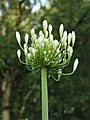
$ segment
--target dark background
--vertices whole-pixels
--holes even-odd
[[[42,27],[42,20],[47,19],[53,26],[53,33],[55,37],[59,40],[58,28],[61,23],[63,23],[67,31],[70,32],[73,30],[76,32],[76,40],[74,48],[74,51],[71,63],[65,70],[69,72],[72,70],[72,66],[75,58],[79,58],[79,64],[78,68],[75,73],[71,76],[62,76],[59,82],[57,82],[51,78],[48,79],[49,102],[49,114],[50,120],[90,120],[90,0],[49,0],[43,6],[42,1],[38,0],[20,0],[22,1],[16,0],[2,0],[0,3],[0,120],[41,120],[41,101],[40,74],[34,75],[29,71],[27,70],[25,66],[20,63],[17,58],[16,52],[19,47],[16,40],[15,35],[17,29],[22,35],[22,43],[24,40],[24,36],[27,31],[30,35],[30,30],[33,26],[35,28],[37,33]],[[40,4],[40,9],[33,12],[32,11],[36,4]]]

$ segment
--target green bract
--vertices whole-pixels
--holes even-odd
[[[51,74],[54,73],[58,73],[58,79],[59,79],[61,75],[71,75],[76,69],[78,65],[78,59],[76,59],[74,63],[73,70],[71,73],[66,74],[62,73],[63,68],[67,66],[70,62],[73,52],[73,48],[75,41],[75,33],[73,30],[72,33],[67,34],[67,33],[66,29],[64,32],[64,27],[62,23],[59,28],[60,40],[58,40],[54,39],[52,32],[52,26],[50,23],[49,26],[46,20],[44,20],[43,23],[43,30],[40,30],[39,35],[36,35],[35,30],[33,27],[31,30],[31,42],[32,42],[30,46],[28,44],[29,35],[26,32],[25,38],[25,42],[23,48],[21,45],[21,40],[20,35],[18,31],[16,33],[16,37],[19,44],[19,45],[23,51],[25,56],[25,62],[24,62],[20,59],[21,53],[21,52],[19,49],[17,52],[18,57],[21,62],[22,63],[26,65],[28,69],[34,71],[32,72],[36,73],[42,68],[47,68],[50,74],[53,77]]]

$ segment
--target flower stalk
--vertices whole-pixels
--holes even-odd
[[[41,71],[41,81],[42,95],[42,120],[48,120],[48,93],[47,80],[47,69],[46,68],[42,68]]]

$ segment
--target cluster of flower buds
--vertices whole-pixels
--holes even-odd
[[[75,41],[75,33],[73,30],[72,33],[67,34],[67,33],[66,29],[64,32],[64,27],[62,23],[59,28],[60,40],[58,40],[54,39],[52,32],[52,26],[50,23],[48,26],[48,23],[45,19],[43,22],[43,31],[41,30],[39,31],[39,35],[37,36],[33,27],[31,30],[31,44],[29,47],[29,37],[28,33],[26,33],[25,38],[25,42],[23,47],[22,48],[21,41],[21,40],[19,32],[17,30],[16,35],[17,41],[22,50],[23,50],[25,58],[25,62],[24,63],[21,59],[21,52],[20,48],[17,52],[17,55],[21,63],[25,64],[29,70],[31,70],[35,73],[37,73],[42,67],[46,67],[48,70],[50,74],[54,72],[57,72],[58,74],[58,79],[59,79],[61,75],[69,75],[73,73],[76,69],[78,65],[78,59],[76,59],[74,63],[73,70],[71,73],[66,74],[62,73],[63,68],[67,66],[70,62],[73,52],[73,48]]]

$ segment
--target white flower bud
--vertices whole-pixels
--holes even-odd
[[[48,35],[48,31],[45,32],[45,36],[47,39]]]
[[[43,28],[44,32],[47,31],[47,27],[48,25],[47,20],[44,20],[43,23]]]
[[[54,40],[53,42],[53,46],[56,50],[57,45],[58,47],[59,42],[56,40]]]
[[[27,44],[25,42],[24,47],[24,49],[27,48]]]
[[[39,37],[40,36],[44,37],[44,35],[42,31],[40,29],[39,33]]]
[[[25,38],[25,42],[27,45],[29,37],[28,33],[26,33]]]
[[[31,35],[34,35],[35,33],[35,29],[33,27],[31,30]]]
[[[73,52],[73,48],[70,46],[69,45],[68,52],[68,56],[71,57]]]
[[[65,42],[67,39],[67,31],[64,31],[63,35]]]
[[[72,31],[72,46],[74,46],[75,40],[75,33],[76,32]]]
[[[38,39],[38,44],[41,45],[43,40],[42,36],[41,35]]]
[[[72,35],[70,32],[68,35],[68,45],[70,45],[71,41]]]
[[[25,56],[26,56],[28,52],[27,48],[24,48],[24,50]]]
[[[17,55],[20,60],[21,53],[20,49],[17,50]]]
[[[51,33],[49,37],[50,41],[51,43],[53,40],[53,35]]]
[[[79,62],[78,59],[76,59],[73,66],[73,72],[76,70]]]
[[[19,45],[21,44],[20,34],[17,30],[16,32],[16,38]]]
[[[61,38],[62,38],[64,29],[64,27],[62,23],[59,28],[59,33]]]
[[[52,26],[53,25],[49,24],[49,34],[51,34],[52,30]]]

